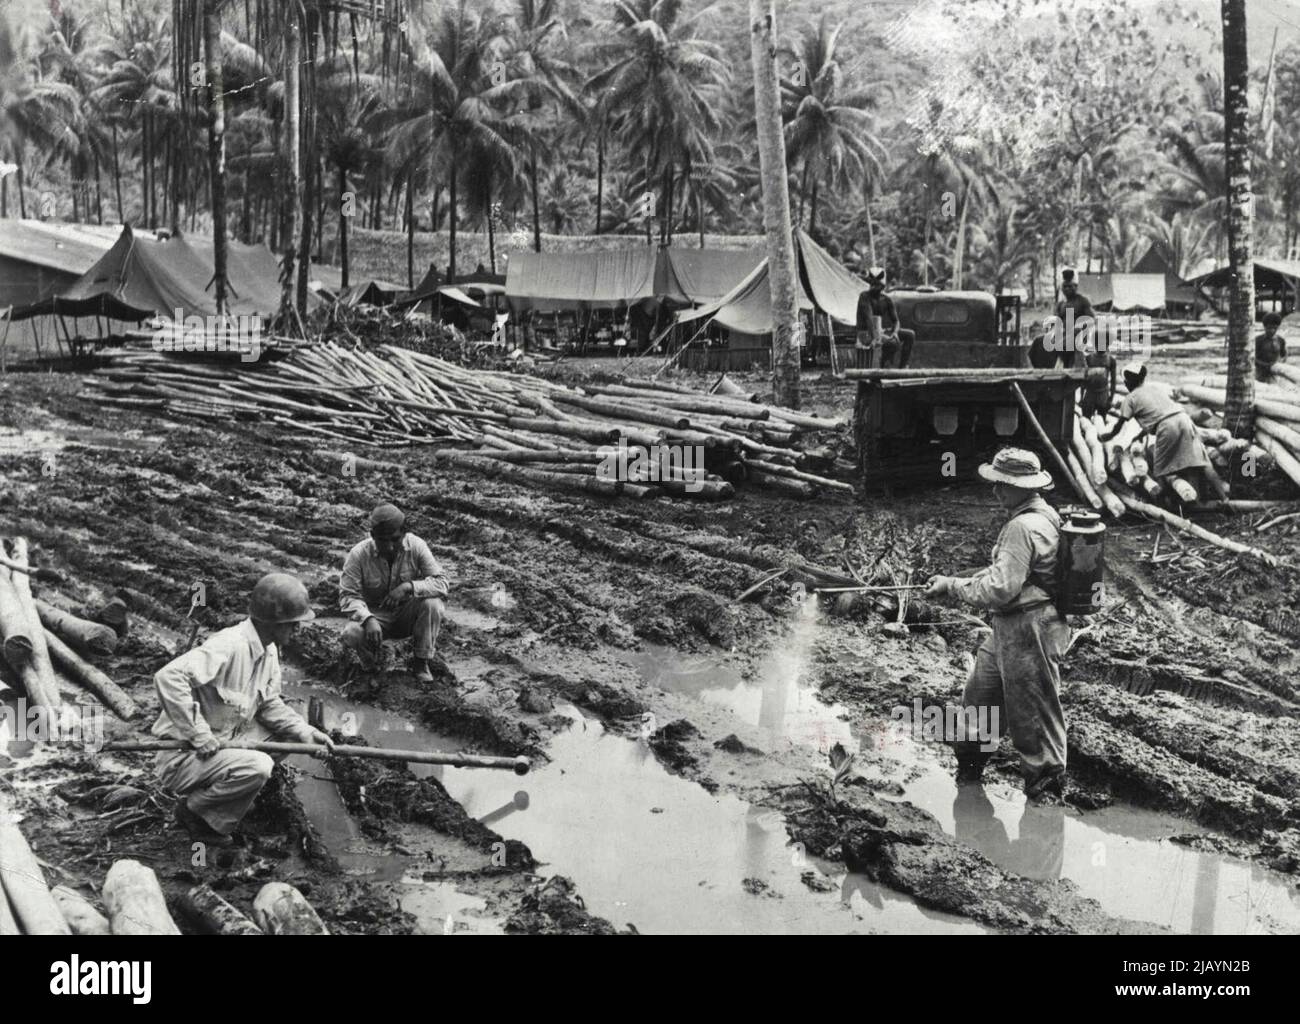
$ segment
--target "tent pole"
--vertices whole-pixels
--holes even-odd
[[[6,360],[7,342],[12,320],[12,305],[6,308],[4,315],[4,329],[2,334],[0,334],[0,374],[6,373]]]

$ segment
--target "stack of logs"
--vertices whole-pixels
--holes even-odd
[[[832,454],[799,446],[804,432],[842,429],[844,423],[760,403],[756,394],[706,394],[676,385],[639,380],[583,388],[569,387],[529,375],[465,368],[429,355],[390,346],[348,348],[328,342],[273,364],[249,367],[173,359],[153,353],[129,353],[88,379],[94,401],[124,408],[147,409],[209,422],[233,419],[270,424],[287,434],[380,447],[439,445],[438,458],[481,472],[549,486],[639,497],[661,494],[716,500],[730,497],[741,481],[805,499],[829,490],[853,494],[851,485],[819,475],[835,462]],[[610,462],[600,448],[621,443],[632,448],[691,446],[705,457],[706,474],[684,478],[680,464],[665,474],[651,468],[659,459],[640,460],[647,478],[610,479],[596,471]]]
[[[0,801],[0,935],[181,935],[153,870],[129,858],[114,862],[104,879],[101,894],[103,912],[83,894],[68,886],[47,887],[39,862],[7,807]],[[182,914],[198,931],[216,934],[324,935],[330,933],[315,911],[298,890],[282,881],[265,884],[254,900],[252,921],[207,885],[195,886],[179,901]]]
[[[71,615],[33,596],[30,579],[34,570],[29,563],[27,541],[20,536],[0,545],[0,663],[7,670],[11,681],[16,681],[27,696],[29,710],[35,708],[49,714],[44,724],[53,731],[63,728],[64,715],[60,679],[89,691],[117,716],[125,720],[133,718],[138,710],[133,700],[101,670],[91,663],[92,659],[114,653],[120,636],[112,628]]]
[[[1135,421],[1129,420],[1115,437],[1103,442],[1100,437],[1116,424],[1116,414],[1087,418],[1076,405],[1073,437],[1064,461],[1068,479],[1080,499],[1097,511],[1105,511],[1117,518],[1130,511],[1162,522],[1226,550],[1255,557],[1268,564],[1276,564],[1276,559],[1260,549],[1220,536],[1153,502],[1161,501],[1180,504],[1184,509],[1232,512],[1258,511],[1273,508],[1286,502],[1232,500],[1229,489],[1219,471],[1234,456],[1239,459],[1250,443],[1232,439],[1230,432],[1217,425],[1197,425],[1196,429],[1212,463],[1201,472],[1215,495],[1207,501],[1186,478],[1175,476],[1161,482],[1152,475],[1154,460],[1154,437],[1143,433]],[[1256,449],[1260,474],[1268,470],[1271,459],[1269,451]],[[1206,417],[1193,409],[1194,420],[1204,424]],[[1147,382],[1144,387],[1169,388],[1164,383]]]

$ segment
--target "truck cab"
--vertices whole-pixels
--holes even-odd
[[[1021,303],[1018,295],[999,295],[977,291],[941,291],[931,288],[891,291],[902,329],[914,331],[915,336],[909,366],[919,368],[992,368],[1029,366],[1028,348],[1020,343]]]

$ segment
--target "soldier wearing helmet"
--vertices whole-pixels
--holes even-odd
[[[250,595],[247,619],[210,637],[204,643],[174,659],[156,673],[154,679],[162,710],[152,730],[157,737],[187,741],[191,749],[159,753],[155,768],[163,786],[180,797],[175,817],[197,839],[225,846],[274,769],[273,757],[261,751],[223,747],[223,743],[277,738],[323,745],[322,758],[333,746],[329,735],[310,726],[281,696],[280,646],[290,638],[300,623],[314,618],[305,585],[289,574],[271,573],[259,580]]]

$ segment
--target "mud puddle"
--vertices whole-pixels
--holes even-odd
[[[509,773],[412,764],[413,771],[436,777],[469,814],[505,837],[523,841],[546,870],[572,878],[589,911],[622,927],[630,923],[643,933],[767,932],[840,934],[871,931],[977,933],[986,930],[955,917],[921,910],[910,900],[806,856],[788,841],[781,816],[728,795],[713,796],[693,782],[668,774],[645,743],[612,735],[570,705],[556,709],[574,724],[550,743],[550,761],[522,779]],[[416,871],[418,861],[370,849],[357,833],[319,761],[302,758],[298,793],[308,814],[347,872],[402,883],[401,907],[417,916],[423,930],[436,930],[452,912],[459,923],[467,919],[454,908],[474,899],[444,883],[424,881]],[[305,705],[313,695],[324,702],[325,727],[356,731],[372,744],[413,749],[454,751],[461,745],[384,711],[348,701],[312,687],[286,686],[286,698]],[[820,890],[815,892],[802,879],[806,872]]]
[[[858,755],[857,768],[867,778],[885,785],[885,798],[907,801],[933,814],[947,832],[1007,870],[1038,880],[1069,879],[1110,913],[1194,934],[1300,933],[1300,894],[1286,877],[1260,866],[1170,841],[1174,837],[1193,837],[1209,831],[1173,816],[1121,804],[1084,814],[1073,808],[1028,806],[1020,790],[1002,782],[958,787],[937,750],[887,721],[857,722],[839,705],[826,703],[818,696],[813,660],[820,631],[846,627],[822,624],[811,601],[801,609],[789,635],[749,671],[721,655],[687,656],[670,648],[650,645],[630,658],[646,683],[726,709],[743,721],[766,730],[772,743],[804,744],[826,753],[836,742]],[[845,886],[871,883],[848,875]]]
[[[56,451],[75,445],[126,451],[149,451],[159,448],[166,439],[160,436],[134,436],[94,427],[68,426],[56,430],[26,429],[19,431],[8,428],[0,428],[0,455]]]

